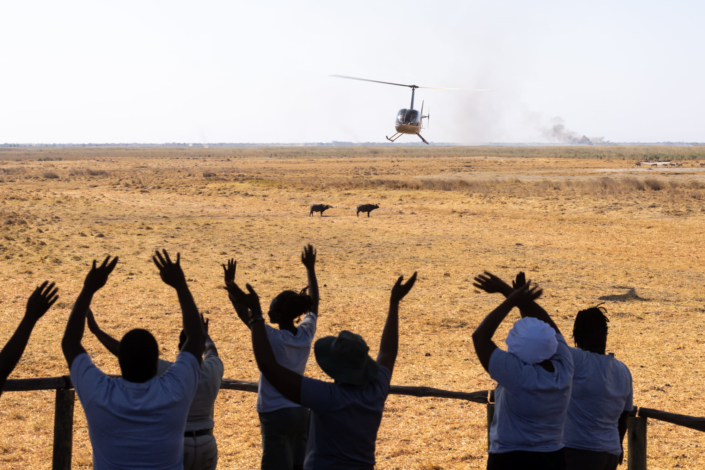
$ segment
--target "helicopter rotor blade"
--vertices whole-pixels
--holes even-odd
[[[455,88],[433,87],[429,87],[419,86],[416,88],[425,89],[434,89],[443,90],[464,91],[473,91],[482,92],[495,91],[497,90],[491,89],[481,89],[459,88]]]
[[[398,86],[408,87],[412,88],[416,86],[412,85],[400,84],[396,83],[388,82],[373,80],[354,77],[349,76],[337,75],[331,75],[331,77],[347,79],[362,81],[372,82],[377,83],[393,85]]]
[[[497,91],[493,89],[482,89],[460,88],[429,87],[420,86],[403,84],[373,80],[355,77],[339,75],[331,75],[331,77],[347,79],[377,83],[383,84],[387,84],[396,86],[400,86],[412,88],[433,89],[443,90],[466,91],[477,91],[481,92],[490,91]]]

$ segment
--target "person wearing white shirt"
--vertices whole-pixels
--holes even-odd
[[[615,470],[623,460],[623,440],[627,430],[627,418],[633,407],[633,392],[632,377],[627,366],[615,358],[613,354],[606,354],[608,328],[605,308],[597,306],[580,311],[577,315],[574,323],[573,336],[577,348],[570,348],[575,366],[571,399],[568,410],[563,439],[567,470]]]
[[[175,289],[181,306],[183,325],[187,339],[174,365],[161,377],[157,376],[159,349],[156,339],[145,329],[134,329],[125,334],[119,344],[119,362],[122,378],[114,378],[106,375],[96,367],[81,344],[88,311],[93,297],[106,283],[118,260],[107,257],[99,267],[95,260],[69,317],[62,342],[62,349],[70,370],[72,382],[85,412],[93,454],[93,469],[98,470],[142,469],[183,470],[184,434],[189,407],[198,387],[200,376],[200,360],[203,353],[205,335],[199,314],[180,265],[180,255],[173,263],[165,249],[162,254],[157,252],[153,259],[163,281]]]
[[[299,293],[288,290],[280,293],[271,301],[268,314],[271,323],[279,327],[264,326],[278,362],[287,368],[299,374],[304,374],[317,326],[319,299],[319,292],[315,269],[316,251],[310,244],[304,247],[301,259],[307,271],[308,287]],[[303,468],[308,434],[309,409],[294,402],[282,395],[261,372],[258,386],[257,409],[260,421],[263,450],[261,464],[262,470],[299,470]],[[234,283],[236,266],[235,260],[229,260],[227,266],[223,265],[226,289]],[[231,294],[231,300],[238,315],[245,324],[250,328],[247,308],[237,302]],[[304,314],[303,320],[296,326],[295,321]]]
[[[488,271],[475,278],[474,286],[489,293],[498,292],[506,294],[506,300],[485,317],[472,336],[474,348],[482,366],[498,384],[495,393],[495,412],[490,431],[490,446],[487,466],[488,470],[564,470],[566,465],[562,440],[564,426],[570,398],[574,365],[567,343],[549,314],[535,302],[542,294],[542,290],[525,281],[523,273],[518,276],[513,289]],[[514,324],[506,339],[508,351],[500,350],[491,338],[514,307],[519,307],[522,318]]]
[[[201,316],[203,327],[205,334],[205,349],[200,368],[200,378],[197,389],[190,406],[184,436],[184,470],[213,470],[217,467],[218,457],[217,442],[213,432],[214,426],[213,411],[224,373],[224,366],[218,355],[216,347],[209,334],[209,321]],[[89,329],[103,345],[115,356],[119,358],[120,342],[101,329],[98,324],[93,313],[89,307],[87,314],[87,322]],[[158,363],[157,376],[162,377],[176,363],[159,358]],[[181,351],[187,339],[186,332],[182,330],[179,337],[178,351]]]

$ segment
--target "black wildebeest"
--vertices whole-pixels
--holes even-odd
[[[314,211],[315,212],[320,212],[322,217],[324,211],[333,207],[333,206],[322,204],[312,204],[310,210],[310,216],[313,216]]]
[[[359,213],[362,212],[366,212],[369,218],[370,212],[374,210],[379,208],[379,204],[364,204],[362,205],[357,206],[357,215],[359,218]]]

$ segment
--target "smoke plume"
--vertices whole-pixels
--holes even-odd
[[[543,136],[548,140],[554,142],[567,143],[577,145],[592,145],[595,143],[604,143],[605,141],[604,137],[589,138],[585,135],[581,135],[571,130],[567,129],[562,118],[558,117],[552,119],[552,124],[548,127],[543,127],[542,132]]]

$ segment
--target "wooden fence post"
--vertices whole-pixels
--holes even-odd
[[[647,470],[647,417],[630,417],[628,419],[628,461],[627,470]]]
[[[487,406],[487,434],[488,452],[491,444],[490,434],[490,431],[494,415],[495,409],[495,404],[493,403],[488,403]]]
[[[75,397],[75,391],[71,389],[56,389],[55,413],[53,455],[53,459],[52,470],[71,470],[72,450],[73,424]]]

